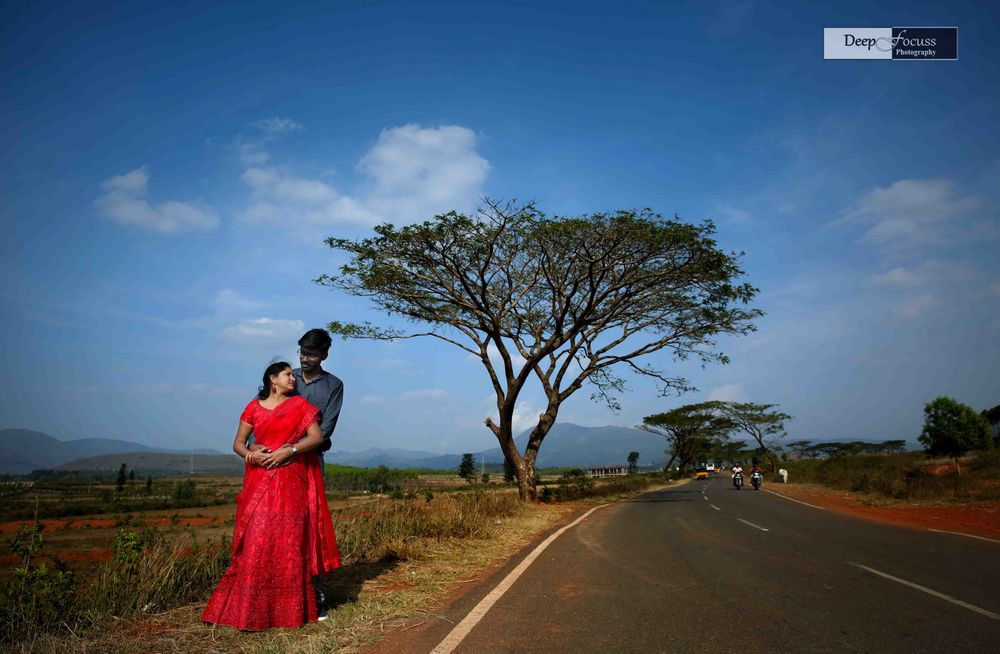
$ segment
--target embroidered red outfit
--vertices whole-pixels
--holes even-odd
[[[297,627],[318,618],[313,576],[340,567],[339,556],[316,451],[295,455],[287,465],[270,470],[258,465],[246,465],[242,490],[238,497],[231,563],[204,611],[202,621],[253,631],[279,627]],[[251,425],[257,442],[274,451],[285,443],[296,443],[319,417],[319,410],[301,397],[295,396],[287,399],[272,410],[264,409],[256,399],[246,406],[240,420]]]

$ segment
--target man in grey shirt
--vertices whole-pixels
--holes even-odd
[[[300,367],[293,370],[296,380],[296,392],[322,411],[320,426],[324,441],[319,450],[321,467],[323,463],[323,453],[331,448],[331,439],[340,415],[343,399],[343,382],[336,376],[324,370],[321,363],[327,359],[332,342],[330,335],[324,329],[311,329],[298,340]]]

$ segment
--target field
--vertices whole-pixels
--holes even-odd
[[[994,502],[1000,500],[1000,450],[995,449],[968,455],[957,465],[952,459],[928,459],[924,453],[910,452],[887,455],[849,455],[818,459],[806,459],[785,462],[780,465],[789,470],[789,481],[822,485],[834,489],[866,494],[874,498],[912,502],[952,504],[959,503]]]
[[[513,552],[537,532],[562,519],[574,504],[521,504],[514,488],[500,484],[464,486],[465,482],[449,474],[401,474],[378,479],[390,492],[328,493],[344,566],[329,581],[328,593],[339,604],[330,621],[305,627],[306,639],[295,637],[296,649],[286,649],[281,631],[252,636],[207,627],[198,623],[199,612],[228,563],[235,508],[233,501],[242,478],[220,475],[157,479],[148,490],[138,482],[118,493],[113,482],[83,479],[7,484],[3,519],[0,529],[6,543],[0,564],[3,601],[1,641],[15,651],[60,652],[148,651],[147,640],[157,637],[168,651],[298,651],[303,642],[315,643],[303,651],[344,651],[374,639],[386,625],[432,606],[460,583]],[[554,484],[548,499],[579,499],[589,495],[633,493],[651,481],[643,476],[599,485],[569,477]],[[37,521],[21,517],[30,506],[48,516]],[[105,510],[82,514],[83,507],[98,505]],[[59,516],[60,507],[71,515]]]

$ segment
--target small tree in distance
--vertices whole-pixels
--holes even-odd
[[[753,438],[769,463],[773,474],[777,469],[775,459],[772,451],[776,441],[785,435],[784,422],[792,417],[784,412],[773,410],[777,404],[763,404],[732,402],[726,402],[721,405],[722,414],[728,418],[737,428]]]
[[[458,475],[471,485],[474,481],[476,476],[475,465],[475,459],[472,453],[464,453],[458,468]]]
[[[969,451],[979,449],[989,449],[992,445],[989,423],[986,418],[968,406],[946,396],[941,396],[926,404],[924,409],[925,421],[919,440],[930,456],[947,456],[954,459],[958,474],[961,475],[959,458]]]
[[[678,461],[682,475],[686,473],[687,469],[697,458],[708,455],[719,447],[728,437],[728,433],[734,429],[734,424],[726,417],[718,414],[723,403],[716,400],[684,406],[662,413],[644,417],[643,423],[636,428],[664,437],[667,441],[670,458],[665,467],[665,472],[669,471],[674,462]]]
[[[126,482],[126,464],[122,463],[119,468],[116,480],[116,490],[119,494],[122,492]]]
[[[637,451],[633,451],[629,453],[627,460],[628,462],[628,474],[635,474],[637,471],[637,462],[641,454]]]
[[[510,483],[515,481],[515,472],[513,467],[511,463],[505,458],[503,462],[503,475],[505,483]]]

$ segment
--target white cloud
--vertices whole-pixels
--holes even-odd
[[[382,131],[376,144],[359,162],[358,168],[374,181],[374,191],[368,201],[375,211],[394,220],[406,223],[424,220],[439,212],[454,209],[470,209],[481,194],[480,190],[490,167],[489,163],[475,152],[476,136],[470,129],[455,125],[427,128],[410,124]]]
[[[965,232],[956,228],[955,223],[968,217],[969,213],[980,206],[980,199],[973,197],[961,197],[957,194],[951,181],[942,179],[930,180],[900,180],[884,188],[875,188],[865,194],[853,209],[835,223],[856,222],[868,226],[861,240],[892,249],[904,249],[930,244],[954,241],[956,234]]]
[[[386,401],[386,397],[379,395],[366,395],[361,397],[359,401],[361,404],[372,405],[384,404]]]
[[[744,387],[740,384],[727,384],[715,388],[709,393],[708,400],[713,401],[742,402],[746,402],[746,393]]]
[[[976,269],[968,262],[962,261],[942,261],[934,259],[930,259],[916,265],[908,266],[897,266],[883,273],[875,275],[870,279],[875,285],[894,289],[906,289],[920,287],[925,289],[934,288],[946,288],[957,289],[966,287],[970,281],[977,277]]]
[[[913,286],[920,283],[921,277],[913,271],[902,267],[896,267],[882,274],[874,276],[873,280],[877,285],[892,286]]]
[[[154,206],[147,200],[149,173],[144,166],[125,174],[112,177],[102,183],[103,193],[96,201],[97,208],[102,215],[123,225],[134,226],[166,234],[170,234],[196,230],[207,230],[216,228],[220,223],[215,211],[200,208],[182,202],[170,201]]]
[[[481,188],[490,166],[476,151],[476,135],[469,129],[455,125],[427,128],[411,124],[382,131],[377,142],[360,160],[357,170],[369,181],[361,193],[349,195],[320,180],[296,176],[273,167],[249,166],[242,177],[252,191],[251,204],[240,214],[243,220],[254,223],[277,222],[311,226],[353,225],[368,226],[387,221],[400,225],[420,221],[447,210],[472,210],[482,194]]]
[[[498,349],[494,342],[489,342],[487,348],[487,354],[495,370],[499,371],[503,371],[503,360]],[[513,369],[517,372],[523,367],[526,361],[516,350],[512,344],[508,348],[508,352],[510,356]],[[467,360],[481,363],[481,358],[477,355],[470,353],[466,355]]]
[[[288,320],[263,317],[248,320],[225,328],[222,332],[222,337],[245,341],[278,341],[295,342],[304,330],[304,322],[300,320]]]
[[[406,401],[417,400],[441,400],[450,397],[448,393],[442,389],[432,388],[425,388],[405,392],[400,396],[402,400]]]
[[[741,225],[752,224],[754,221],[752,214],[748,211],[728,205],[721,205],[716,210],[717,214],[732,224]]]
[[[527,429],[532,428],[538,424],[539,416],[542,410],[529,401],[521,400],[516,404],[512,418],[512,430],[515,435],[520,433]],[[498,421],[498,416],[495,416],[493,420]]]
[[[989,297],[1000,297],[1000,280],[991,283],[984,289],[983,294]]]
[[[231,289],[227,288],[217,292],[211,301],[214,312],[218,315],[229,315],[241,313],[255,312],[260,310],[263,305],[261,302],[246,297]]]
[[[925,294],[897,305],[894,310],[897,315],[906,318],[914,318],[925,312],[937,303],[934,296],[930,294]]]
[[[256,122],[253,126],[269,134],[280,134],[299,130],[303,128],[302,124],[290,118],[274,117],[270,117]]]

